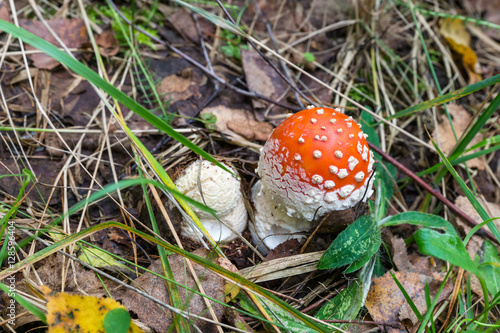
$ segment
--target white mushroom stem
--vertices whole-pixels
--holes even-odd
[[[258,249],[262,254],[266,254],[280,244],[290,239],[301,239],[305,237],[305,233],[310,229],[310,222],[304,219],[289,216],[286,212],[282,211],[270,196],[268,192],[263,190],[261,181],[258,181],[252,189],[252,200],[255,208],[254,223],[250,223],[249,228],[251,232],[253,242],[257,245]]]
[[[220,221],[216,219],[210,214],[198,208],[191,206],[194,211],[209,234],[215,241],[226,242],[233,240],[245,229],[247,221],[247,213],[240,188],[240,181],[224,170],[208,161],[204,160],[194,162],[186,168],[183,175],[176,180],[175,184],[180,192],[188,197],[206,205],[216,211]],[[196,241],[200,240],[203,234],[199,229],[184,218],[181,224],[181,234],[184,236]],[[229,169],[231,169],[228,165],[222,164]]]

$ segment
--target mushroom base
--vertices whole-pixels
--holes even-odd
[[[251,223],[249,227],[252,237],[254,243],[262,254],[266,254],[280,244],[290,239],[300,239],[305,238],[304,233],[310,230],[311,226],[310,222],[301,218],[290,217],[287,213],[281,210],[277,205],[273,203],[270,197],[266,192],[262,190],[262,185],[259,180],[252,189],[252,199],[255,209],[255,224]]]

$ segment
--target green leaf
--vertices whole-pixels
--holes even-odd
[[[467,198],[477,212],[480,216],[483,221],[490,220],[490,218],[487,212],[483,206],[479,202],[476,197],[458,174],[444,154],[439,148],[436,143],[432,139],[432,144],[441,158],[444,164],[449,172],[457,182],[461,188]],[[487,223],[488,227],[497,240],[500,243],[500,232],[495,224],[491,221]],[[500,94],[496,96],[500,102]]]
[[[309,63],[313,62],[315,61],[315,57],[312,53],[308,52],[305,52],[303,55],[305,61]]]
[[[82,253],[78,257],[78,259],[94,267],[108,270],[121,272],[126,274],[134,271],[128,267],[103,250],[98,248],[85,247],[81,247]]]
[[[356,271],[364,266],[372,257],[378,250],[381,244],[381,235],[380,230],[379,228],[379,232],[375,232],[376,238],[377,238],[373,243],[371,248],[357,260],[352,263],[344,272],[344,274],[348,274]]]
[[[319,319],[337,319],[352,320],[356,318],[363,305],[370,286],[373,273],[377,257],[372,257],[362,268],[357,274],[358,278],[355,282],[352,283],[331,301],[330,301],[322,307],[316,316]],[[338,325],[344,328],[349,325]]]
[[[479,276],[480,273],[475,264],[471,259],[459,237],[448,234],[442,234],[436,231],[425,228],[418,230],[415,234],[415,239],[419,250],[422,254],[433,256],[465,269]]]
[[[439,216],[420,212],[412,211],[400,213],[387,219],[383,221],[382,227],[393,226],[403,224],[409,224],[432,228],[441,230],[450,234],[454,236],[458,236],[456,232],[451,223]]]
[[[286,328],[286,330],[281,329],[282,332],[312,333],[314,333],[318,331],[305,325],[295,317],[288,312],[270,302],[260,298],[262,308],[266,310],[270,316],[276,323],[280,323],[282,325],[275,325],[281,328],[282,327]],[[240,292],[237,297],[239,300],[238,304],[245,310],[257,316],[261,315],[260,311],[253,302],[244,293]],[[272,330],[268,322],[265,322],[265,326],[270,330]],[[326,331],[332,331],[325,327],[324,327]]]
[[[380,230],[377,226],[377,223],[371,215],[365,215],[358,219],[339,234],[326,251],[317,264],[318,269],[331,269],[351,264],[362,256],[368,251],[372,249],[374,245],[380,237]]]
[[[344,320],[350,320],[352,316],[346,316],[349,310],[351,304],[354,300],[358,291],[359,285],[357,281],[355,281],[345,288],[337,295],[331,300],[322,307],[315,316],[315,318],[322,320],[340,319]],[[354,317],[358,314],[356,313]]]
[[[103,325],[104,328],[107,333],[126,333],[129,329],[131,322],[131,317],[129,313],[126,309],[121,308],[117,308],[109,311],[104,318]]]
[[[485,280],[486,285],[489,292],[492,296],[496,295],[500,290],[500,262],[499,253],[495,246],[489,241],[485,240],[483,244],[481,249],[476,256],[480,263],[479,268]]]

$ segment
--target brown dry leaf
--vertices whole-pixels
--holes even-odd
[[[282,100],[288,87],[286,83],[266,61],[256,52],[245,50],[241,50],[242,64],[246,79],[249,89],[274,100]],[[265,109],[267,107],[267,103],[256,99],[252,99],[252,102],[255,109]],[[285,114],[284,108],[273,106],[269,115]],[[256,118],[260,121],[264,121],[266,116],[261,112],[256,112]]]
[[[47,300],[47,321],[49,333],[84,332],[106,332],[103,326],[104,318],[109,311],[120,308],[126,310],[124,306],[112,299],[107,297],[99,298],[91,296],[71,295],[64,293],[53,292],[48,286],[41,286]],[[133,333],[143,332],[131,321],[128,332]]]
[[[241,141],[242,137],[251,141],[255,140],[260,141],[266,141],[272,132],[273,128],[269,123],[256,121],[253,116],[253,114],[249,111],[241,109],[232,109],[223,105],[205,108],[200,114],[212,114],[217,117],[215,125],[217,130],[233,139]]]
[[[136,314],[141,322],[149,326],[159,332],[166,332],[172,324],[172,316],[170,310],[166,309],[154,302],[139,295],[134,291],[127,289],[120,289],[112,292],[113,296],[116,300],[120,300],[125,307]],[[134,280],[134,286],[144,291],[155,298],[168,304],[171,302],[166,288],[165,280],[155,275],[146,273]],[[215,299],[223,299],[225,282],[221,277],[197,264],[193,263],[194,269],[203,287],[205,293],[209,296]],[[174,276],[174,280],[190,288],[197,290],[195,283],[186,266],[186,259],[179,255],[169,256],[169,261]],[[208,312],[202,297],[183,288],[179,288],[180,297],[185,307],[185,310],[194,315],[201,315],[212,319]],[[193,319],[194,323],[202,332],[206,333],[217,332],[215,325],[199,320]],[[218,319],[221,320],[224,310],[224,306],[210,302],[215,313]],[[159,260],[155,260],[148,269],[159,274],[163,275],[161,264]],[[207,250],[202,249],[193,252],[195,254],[203,256],[209,255]]]
[[[462,20],[447,18],[440,19],[440,31],[452,49],[461,55],[463,64],[469,76],[469,84],[477,83],[482,80],[481,76],[478,72],[476,68],[478,66],[477,61],[477,56],[470,46],[470,42],[471,38]]]
[[[94,38],[98,46],[100,46],[99,51],[101,55],[106,56],[113,56],[117,54],[119,50],[119,43],[115,36],[114,32],[111,28],[106,30],[105,30],[100,34],[96,34]]]
[[[183,8],[181,8],[170,16],[169,23],[173,25],[176,30],[187,37],[190,41],[195,43],[199,43],[200,38],[194,22],[193,18],[189,12]]]
[[[418,323],[418,319],[411,309],[403,295],[389,272],[380,277],[374,279],[366,300],[365,304],[374,321],[379,321],[399,323],[406,323],[414,326]],[[426,308],[425,293],[424,289],[426,283],[428,283],[432,298],[441,284],[440,280],[422,274],[407,272],[392,272],[404,288],[418,309],[420,313],[426,313]],[[447,282],[438,300],[446,299],[452,290],[452,285]],[[389,328],[389,332],[399,332],[400,330]],[[403,328],[401,331],[406,332]]]
[[[5,21],[10,22],[10,13],[6,4],[4,3],[0,3],[0,19]]]
[[[444,115],[442,121],[438,125],[437,129],[435,129],[432,135],[433,140],[437,143],[445,155],[449,155],[455,146],[457,141],[456,141],[451,127],[448,120]],[[452,118],[455,131],[458,138],[460,137],[472,120],[472,118],[466,110],[462,106],[455,104],[448,104],[447,107]],[[467,167],[476,168],[479,170],[484,170],[486,165],[484,157],[480,157],[467,161]],[[470,145],[471,146],[481,141],[481,137],[479,134],[475,136]]]
[[[84,21],[79,18],[74,18],[70,19],[58,19],[47,21],[48,24],[55,33],[63,42],[68,48],[80,48],[89,41],[86,27]],[[57,47],[61,47],[46,27],[40,21],[28,20],[19,20],[21,27],[25,29]],[[58,66],[59,62],[53,58],[43,53],[39,53],[37,54],[31,54],[27,56],[33,61],[33,65],[38,68],[51,70]],[[26,50],[35,50],[34,47],[27,45]],[[78,53],[73,53],[74,56],[78,58],[82,55]]]
[[[82,291],[92,296],[100,297],[106,295],[106,291],[101,280],[100,281],[95,272],[84,268],[79,264],[74,264],[74,271],[72,266],[70,266],[66,276],[64,276],[65,282],[65,292],[76,292],[81,293]],[[37,269],[37,275],[43,283],[45,285],[52,289],[59,289],[63,283],[62,278],[63,280],[63,264],[67,264],[62,254],[57,253],[41,261],[42,266]],[[117,286],[117,283],[105,279],[106,288],[113,288]]]
[[[191,68],[187,68],[177,73],[170,75],[164,78],[163,79],[157,88],[160,95],[164,95],[165,100],[169,100],[171,105],[179,101],[186,100],[192,97],[198,98],[201,97],[200,90],[201,86],[205,85],[207,78],[202,76]]]

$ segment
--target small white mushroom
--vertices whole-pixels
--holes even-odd
[[[237,237],[226,225],[232,228],[236,233],[241,234],[246,227],[247,219],[247,214],[240,188],[240,181],[232,175],[207,160],[193,162],[185,169],[184,173],[174,182],[179,192],[215,210],[219,218],[223,223],[214,218],[211,214],[192,206],[193,211],[198,215],[200,221],[211,236],[216,241],[227,242],[232,240]],[[191,226],[189,222],[184,219],[181,224],[181,234],[193,240],[198,241],[203,234],[195,226]],[[222,163],[226,168],[231,169],[230,167]]]

